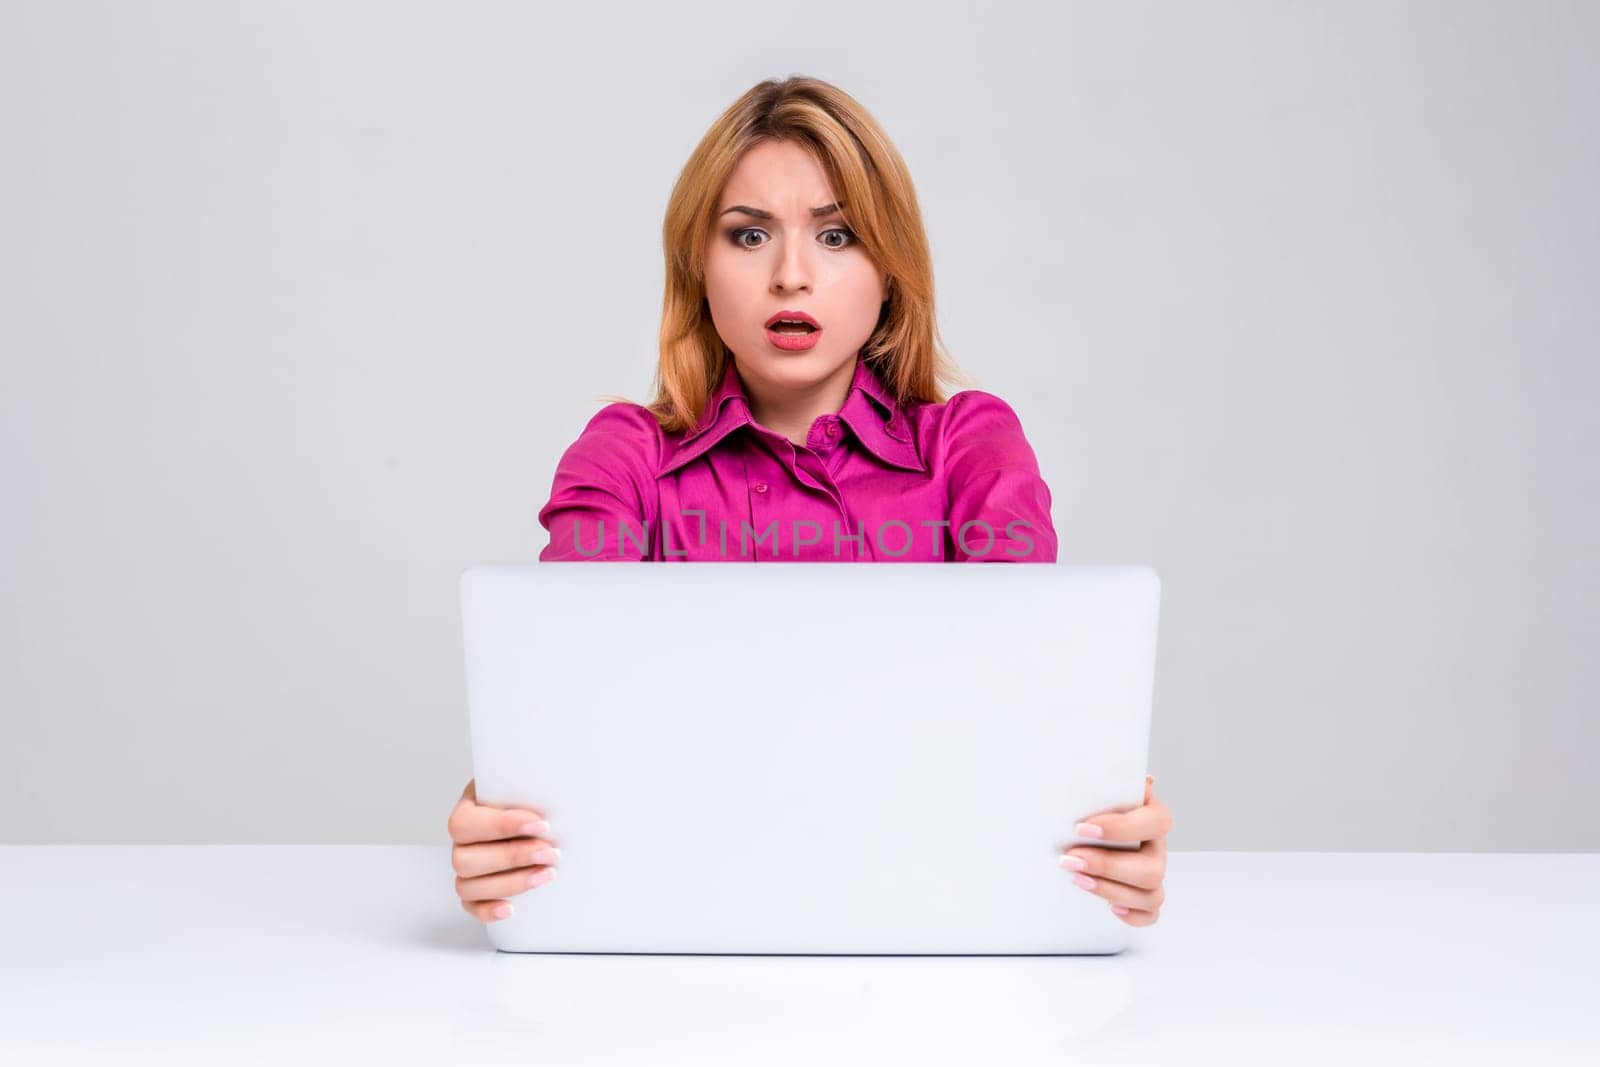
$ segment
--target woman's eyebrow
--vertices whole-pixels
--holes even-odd
[[[755,208],[742,205],[735,205],[721,212],[724,215],[735,212],[740,212],[758,219],[771,219],[775,216],[770,212]],[[810,209],[810,215],[814,218],[825,217],[834,214],[839,213],[844,205],[844,200]]]

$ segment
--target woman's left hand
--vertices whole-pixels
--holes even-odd
[[[1140,843],[1138,851],[1113,849],[1081,844],[1064,850],[1061,865],[1064,870],[1081,872],[1074,875],[1075,882],[1087,891],[1106,899],[1121,920],[1133,926],[1149,926],[1157,921],[1164,898],[1163,882],[1166,871],[1166,837],[1172,823],[1168,807],[1153,796],[1153,776],[1146,775],[1144,805],[1122,813],[1110,813],[1093,816],[1078,824],[1074,833],[1080,837],[1101,837],[1105,842]]]

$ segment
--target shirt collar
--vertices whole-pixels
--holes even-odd
[[[908,421],[893,395],[873,368],[858,355],[853,378],[844,404],[838,414],[856,436],[878,458],[895,466],[926,473],[925,467],[912,440]],[[680,437],[669,436],[658,476],[664,476],[703,454],[740,426],[754,424],[750,413],[748,397],[737,374],[733,359],[727,358],[721,382],[711,396],[698,425]]]

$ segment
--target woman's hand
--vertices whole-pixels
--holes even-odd
[[[554,878],[561,853],[548,836],[549,827],[542,814],[528,809],[500,808],[476,803],[475,779],[470,779],[448,820],[448,832],[454,844],[451,862],[456,873],[456,891],[466,912],[485,923],[509,917],[513,907],[505,898],[542,886]]]
[[[1122,920],[1132,926],[1149,926],[1157,921],[1164,898],[1163,882],[1166,871],[1166,837],[1172,822],[1168,808],[1153,796],[1153,776],[1147,775],[1143,805],[1126,812],[1095,815],[1079,823],[1075,832],[1078,837],[1102,837],[1106,842],[1142,843],[1137,851],[1107,849],[1090,845],[1077,845],[1065,850],[1060,862],[1064,870],[1078,872],[1073,879],[1087,891],[1106,899]]]

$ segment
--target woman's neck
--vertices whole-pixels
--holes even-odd
[[[754,421],[766,428],[782,435],[796,445],[804,445],[811,426],[819,416],[837,412],[844,406],[855,371],[854,361],[849,361],[829,377],[802,389],[786,388],[778,389],[741,377]]]

